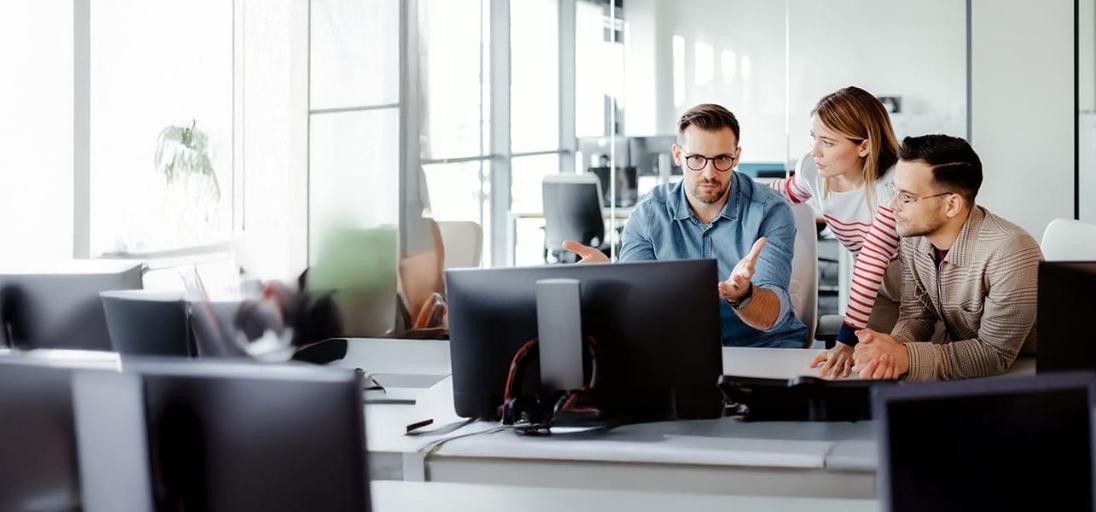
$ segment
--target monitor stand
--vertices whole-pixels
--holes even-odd
[[[536,295],[539,341],[538,345],[542,390],[548,392],[576,390],[582,388],[585,382],[583,374],[583,353],[580,282],[575,279],[544,279],[536,281]]]

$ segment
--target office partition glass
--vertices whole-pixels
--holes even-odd
[[[393,104],[399,102],[399,82],[391,77],[398,77],[399,53],[399,2],[395,0],[311,0],[313,26],[322,29],[311,32],[310,53],[310,107],[314,110],[372,105]]]
[[[1078,0],[1078,92],[1079,106],[1078,119],[1079,141],[1078,156],[1079,174],[1078,178],[1079,220],[1096,224],[1096,0]]]
[[[398,109],[383,109],[368,111],[313,115],[310,131],[310,206],[309,211],[310,255],[314,258],[321,241],[327,232],[337,227],[365,228],[386,225],[394,229],[398,222],[398,161],[392,157],[392,149],[398,147]]]

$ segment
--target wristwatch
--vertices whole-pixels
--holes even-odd
[[[743,297],[737,300],[731,300],[729,301],[732,308],[736,310],[740,310],[748,304],[752,298],[754,289],[754,285],[750,281],[749,286],[747,291]]]

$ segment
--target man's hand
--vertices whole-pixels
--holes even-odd
[[[859,342],[855,348],[853,356],[854,362],[853,371],[857,372],[862,379],[896,379],[909,371],[909,358],[905,346],[890,336],[870,329],[861,329],[856,332]]]
[[[755,267],[757,259],[762,249],[767,242],[767,238],[761,236],[753,245],[749,253],[737,263],[728,279],[718,285],[720,297],[725,300],[737,301],[745,295],[751,286],[750,282],[755,272]]]
[[[561,247],[565,250],[576,253],[580,258],[579,263],[601,263],[608,262],[609,258],[602,252],[595,248],[587,246],[572,240],[567,240],[562,242]]]
[[[848,377],[852,371],[854,348],[841,342],[837,342],[834,347],[825,352],[819,354],[813,358],[809,365],[809,368],[816,368],[822,366],[819,373],[821,377],[835,379]]]

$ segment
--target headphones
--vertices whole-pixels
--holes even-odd
[[[563,412],[573,409],[578,400],[589,391],[595,389],[598,381],[598,356],[596,339],[587,335],[584,339],[583,347],[591,365],[590,377],[581,389],[573,390],[559,390],[549,393],[538,392],[532,395],[519,395],[519,389],[523,383],[526,369],[535,362],[539,362],[539,351],[533,349],[539,344],[539,338],[528,340],[518,349],[513,358],[507,376],[500,416],[503,425],[514,426],[518,433],[536,435],[550,435],[550,427]],[[598,412],[592,408],[585,411]]]

